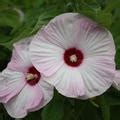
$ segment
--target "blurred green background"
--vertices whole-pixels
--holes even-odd
[[[48,23],[50,19],[51,19],[57,15],[67,12],[77,12],[85,15],[96,21],[103,26],[110,30],[113,35],[116,46],[116,56],[115,60],[116,62],[116,68],[120,70],[120,0],[0,0],[0,72],[5,68],[7,64],[10,59],[12,47],[13,43],[23,38],[34,34],[44,25]],[[86,100],[84,101],[66,98],[60,95],[56,92],[53,100],[45,107],[41,110],[30,114],[22,120],[120,120],[120,92],[114,89],[115,88],[111,88],[103,95],[95,98],[91,100]],[[12,120],[6,112],[2,104],[0,106],[0,120]]]

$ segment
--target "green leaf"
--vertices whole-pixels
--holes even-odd
[[[4,43],[9,41],[11,39],[11,35],[10,34],[12,30],[12,27],[8,26],[1,26],[0,29],[0,43]]]
[[[119,120],[120,118],[120,105],[118,106],[117,104],[116,106],[112,106],[111,109],[111,120]]]
[[[87,100],[74,100],[77,101],[75,107],[74,120],[102,120],[102,116],[100,111],[98,107],[96,107]]]
[[[23,120],[42,120],[41,117],[41,110],[34,112],[28,114]]]
[[[83,14],[89,17],[95,21],[103,26],[108,27],[106,28],[110,28],[110,27],[112,23],[112,15],[111,11],[105,12],[104,13],[104,9],[103,9],[101,4],[100,4],[95,0],[91,1],[93,2],[89,1],[89,2],[85,0],[84,0],[79,4],[75,3],[77,4],[77,10],[75,11],[79,12],[78,11]]]
[[[103,11],[102,11],[98,13],[97,16],[96,21],[97,21],[102,25],[108,28],[110,28],[110,27],[112,23],[112,14],[110,13],[106,13]]]
[[[111,90],[110,88],[104,96],[106,101],[109,106],[120,105],[120,91],[116,90],[115,88],[111,87]]]
[[[21,24],[21,22],[19,16],[16,11],[12,10],[11,9],[13,8],[7,10],[1,11],[0,12],[0,19],[1,17],[0,22],[0,26],[10,26],[14,28],[15,28]]]
[[[110,12],[116,8],[120,8],[120,0],[114,0],[116,1],[110,0],[106,0],[106,9],[105,7],[104,12]]]
[[[38,19],[34,27],[33,28],[32,32],[30,33],[34,33],[38,30],[42,28],[41,27],[47,24],[53,17],[57,15],[56,11],[54,10],[47,9],[47,12],[44,12],[40,14]]]
[[[117,50],[116,50],[116,57],[115,57],[115,61],[116,61],[116,67],[117,69],[120,69],[120,46],[119,46],[119,48],[117,48]],[[120,44],[119,44],[120,45]]]
[[[11,53],[8,49],[3,46],[0,45],[0,71],[2,71],[7,65],[11,55]]]
[[[0,120],[15,120],[11,118],[6,111],[3,105],[1,103],[0,106]]]
[[[52,120],[63,120],[64,112],[64,100],[62,96],[61,98],[61,96],[57,94],[54,98],[51,103],[50,103],[43,109],[42,114],[42,120],[49,120],[47,119]]]
[[[40,7],[40,5],[44,3],[44,0],[34,0],[36,1],[30,0],[23,0],[18,2],[16,2],[22,5],[25,5],[23,6],[27,9],[32,8],[36,7],[34,8]]]
[[[99,104],[102,112],[103,120],[110,120],[110,107],[105,98],[104,95],[102,95],[98,97]]]

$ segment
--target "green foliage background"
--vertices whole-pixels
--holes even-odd
[[[116,64],[116,68],[120,70],[120,0],[0,0],[0,71],[2,71],[6,66],[10,58],[13,43],[25,37],[32,35],[38,31],[42,26],[48,23],[50,19],[62,13],[69,12],[78,12],[90,17],[92,19],[96,21],[103,26],[107,27],[112,33],[115,41],[116,47],[116,59],[115,57]],[[41,110],[30,114],[22,120],[120,120],[120,92],[114,89],[115,88],[110,88],[107,92],[102,95],[90,100],[81,101],[81,100],[67,98],[60,95],[55,91],[55,95],[53,100],[45,107]],[[0,120],[12,120],[7,113],[4,108],[2,104],[0,106]]]

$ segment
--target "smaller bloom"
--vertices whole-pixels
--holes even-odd
[[[29,57],[29,44],[32,38],[33,37],[31,37],[22,41],[15,44],[14,43],[14,48],[11,60],[8,65],[6,69],[0,74],[0,102],[4,103],[4,105],[7,111],[11,117],[18,118],[22,118],[26,116],[28,112],[30,112],[38,110],[44,106],[52,99],[53,95],[53,87],[44,81],[44,76],[39,72],[36,69],[32,64]]]
[[[118,90],[120,90],[120,70],[117,70],[115,76],[113,86]]]

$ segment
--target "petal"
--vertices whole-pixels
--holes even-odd
[[[29,45],[32,39],[32,37],[28,37],[30,38],[26,38],[21,41],[14,44],[14,47],[12,56],[11,60],[8,65],[8,67],[9,69],[21,72],[26,72],[29,66],[30,68],[32,65],[31,60],[30,62],[29,51]]]
[[[78,21],[74,24],[74,40],[76,40],[76,47],[80,49],[83,53],[85,58],[96,56],[108,56],[113,59],[115,55],[115,48],[114,41],[112,37],[111,33],[104,28],[103,28],[96,23],[89,19],[85,17],[84,17]]]
[[[41,106],[41,104],[37,107],[34,109],[31,110],[34,111],[35,111],[40,109],[49,103],[53,97],[54,93],[54,87],[46,82],[44,79],[46,79],[46,78],[42,76],[42,77],[39,83],[39,86],[42,90],[44,97],[43,103]]]
[[[81,76],[80,71],[79,73],[78,69],[74,68],[71,68],[67,66],[64,66],[60,68],[58,72],[55,72],[57,73],[45,79],[46,82],[50,83],[50,84],[55,86],[55,87],[58,91],[60,93],[65,96],[75,98],[81,96],[83,96],[85,92],[84,84],[82,79]]]
[[[37,40],[36,42],[36,47],[32,47],[32,45],[30,49],[31,59],[33,64],[36,68],[36,69],[42,73],[43,73],[47,76],[50,76],[51,75],[59,69],[63,63],[63,51],[57,47],[47,44],[42,43],[38,42],[41,44],[38,44]]]
[[[19,94],[20,95],[18,95],[9,101],[8,103],[4,104],[5,107],[9,115],[14,118],[22,118],[26,116],[28,112],[32,111],[32,109],[34,109],[40,105],[44,104],[43,103],[43,93],[41,89],[38,85],[34,86],[30,87],[32,86],[26,85]]]
[[[115,76],[113,86],[118,90],[120,90],[120,70],[117,70]]]
[[[82,78],[84,82],[86,91],[85,96],[80,97],[80,99],[85,99],[94,97],[99,95],[103,93],[112,85],[114,76],[115,76],[115,66],[113,60],[109,60],[109,58],[105,57],[92,57],[94,58],[89,58],[84,60],[83,64],[79,67],[79,70],[81,74]]]
[[[52,44],[58,47],[65,49],[69,48],[71,45],[71,41],[73,45],[74,44],[74,40],[71,38],[73,38],[73,34],[74,30],[73,32],[74,23],[82,17],[83,16],[77,13],[66,13],[58,16],[57,16],[49,22],[47,26],[46,26],[35,35],[34,39],[37,40],[39,41],[37,42],[41,41],[47,43]],[[34,42],[33,43],[34,45]]]
[[[12,98],[18,94],[25,85],[25,80],[23,79],[25,79],[23,74],[18,72],[11,71],[7,69],[5,69],[0,75],[0,102],[5,103],[7,102]]]
[[[63,63],[63,58],[64,50],[72,45],[73,47],[74,42],[72,38],[73,27],[72,26],[75,20],[79,19],[79,15],[76,13],[66,13],[68,14],[63,14],[54,18],[55,19],[51,20],[49,24],[43,29],[38,32],[33,39],[32,43],[31,41],[30,50],[31,58],[32,62],[39,71],[43,73],[47,76],[49,76],[56,72],[61,66]]]

